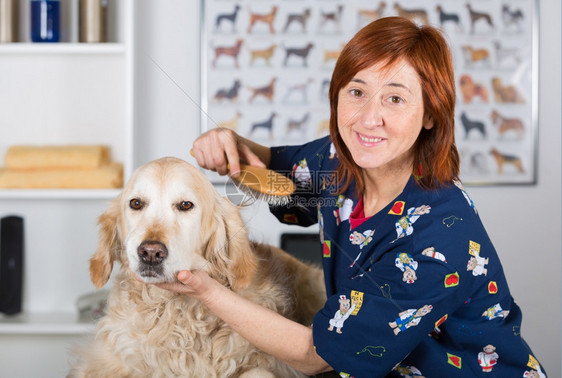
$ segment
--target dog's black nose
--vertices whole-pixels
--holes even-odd
[[[168,255],[168,251],[166,246],[162,243],[157,241],[145,241],[138,247],[137,252],[142,262],[149,265],[158,265],[162,263]]]

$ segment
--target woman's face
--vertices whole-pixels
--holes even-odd
[[[424,107],[420,79],[411,65],[402,60],[385,69],[379,63],[357,73],[347,85],[340,90],[338,100],[337,117],[339,133],[357,165],[365,170],[377,170],[381,171],[402,169],[411,171],[413,162],[413,146],[423,127],[430,129],[434,124],[429,117],[424,117]]]

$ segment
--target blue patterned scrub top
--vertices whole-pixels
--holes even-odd
[[[521,312],[511,296],[499,258],[480,220],[476,207],[459,181],[438,190],[423,190],[412,177],[401,194],[384,209],[366,219],[363,214],[362,200],[355,197],[351,187],[346,194],[338,194],[336,171],[338,160],[329,136],[300,146],[275,147],[271,149],[271,168],[292,177],[298,188],[289,206],[271,207],[272,213],[284,223],[306,226],[319,223],[324,272],[328,298],[324,308],[316,314],[313,325],[314,344],[317,351],[342,377],[487,377],[546,377],[545,372],[521,336]]]

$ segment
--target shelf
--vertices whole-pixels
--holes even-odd
[[[94,322],[86,322],[78,320],[78,315],[74,313],[63,313],[33,314],[23,313],[13,316],[8,316],[0,315],[0,335],[74,335],[90,333],[96,330]]]
[[[125,52],[125,45],[122,43],[4,43],[0,45],[0,54],[121,54]]]
[[[112,199],[118,196],[121,190],[122,189],[52,189],[0,189],[0,199],[79,199],[90,199],[94,200],[101,199]]]
[[[0,113],[2,117],[0,136],[0,161],[10,146],[17,145],[107,145],[111,151],[111,161],[122,163],[124,181],[129,177],[134,166],[135,92],[135,14],[136,0],[117,0],[107,2],[107,43],[78,43],[78,0],[67,0],[66,14],[61,16],[61,43],[30,43],[28,17],[20,17],[20,43],[0,43]],[[64,377],[68,369],[69,350],[95,334],[96,323],[79,315],[77,299],[93,290],[88,274],[89,260],[99,244],[98,219],[110,202],[120,195],[122,188],[108,189],[0,189],[0,217],[19,214],[25,221],[23,292],[23,313],[14,316],[0,315],[0,377]],[[25,354],[38,357],[38,363],[22,364],[20,356]],[[30,3],[17,0],[25,12]]]

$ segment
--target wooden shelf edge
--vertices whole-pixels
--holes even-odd
[[[95,323],[80,321],[77,314],[73,313],[23,313],[12,316],[0,316],[0,336],[5,335],[78,335],[92,333],[95,329]]]
[[[5,199],[83,199],[102,200],[115,198],[120,193],[121,189],[0,189],[0,200]]]

